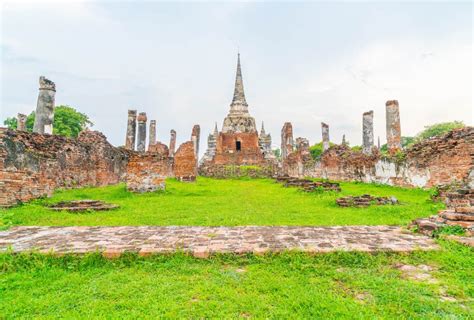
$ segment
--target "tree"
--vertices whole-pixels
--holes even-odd
[[[53,124],[53,134],[69,137],[77,137],[79,133],[89,126],[93,126],[93,123],[90,121],[88,116],[84,114],[79,112],[72,107],[65,105],[60,105],[55,108]],[[33,112],[29,114],[26,120],[26,127],[27,131],[32,132],[35,118],[35,113]],[[17,119],[14,117],[10,117],[5,120],[4,123],[8,128],[13,129],[17,129]]]
[[[417,134],[415,138],[417,142],[433,137],[441,135],[450,131],[454,129],[465,127],[465,124],[461,121],[455,121],[451,122],[447,122],[439,123],[427,126],[426,125],[424,130]]]
[[[3,123],[7,128],[12,129],[17,129],[17,127],[18,123],[17,118],[13,117],[8,117],[10,118],[5,119]]]
[[[323,142],[318,142],[320,143],[315,144],[309,148],[309,150],[313,159],[315,160],[319,160],[320,159],[323,152]],[[334,146],[334,144],[330,142],[330,146]]]
[[[277,159],[281,159],[281,150],[278,148],[276,148],[272,150],[273,154]]]

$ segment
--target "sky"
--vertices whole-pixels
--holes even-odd
[[[373,109],[375,136],[385,143],[385,101],[394,99],[399,100],[402,136],[413,136],[426,126],[434,123],[457,120],[474,125],[473,92],[473,3],[412,2],[200,2],[114,1],[6,1],[1,4],[0,56],[1,64],[0,119],[35,110],[38,91],[38,78],[42,74],[56,83],[56,105],[67,104],[88,115],[94,124],[92,129],[102,131],[113,145],[124,145],[128,108],[146,112],[149,120],[157,120],[157,139],[168,144],[170,129],[176,129],[178,143],[189,140],[193,124],[201,125],[201,154],[206,150],[206,139],[216,121],[220,130],[232,99],[237,56],[240,50],[245,92],[250,112],[259,125],[264,121],[266,131],[271,133],[274,147],[280,146],[280,132],[285,121],[292,122],[295,137],[307,137],[311,144],[321,141],[321,122],[329,123],[331,140],[339,144],[344,133],[351,145],[360,145],[362,141],[362,113]]]

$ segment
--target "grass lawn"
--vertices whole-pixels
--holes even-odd
[[[441,251],[417,252],[409,254],[381,253],[372,255],[364,253],[335,253],[315,255],[294,252],[262,256],[240,256],[228,255],[214,256],[209,259],[198,259],[182,254],[152,256],[143,258],[132,255],[126,255],[116,260],[107,260],[96,254],[83,257],[72,256],[54,257],[46,255],[0,254],[0,318],[144,318],[244,318],[333,319],[337,318],[352,319],[472,319],[474,312],[474,252],[471,248],[440,240]],[[423,264],[433,268],[423,280],[408,278],[395,266],[399,263],[418,266]]]
[[[38,200],[9,209],[0,210],[0,222],[5,227],[11,225],[38,225],[61,226],[86,225],[201,225],[205,226],[268,225],[405,225],[415,218],[432,215],[442,208],[443,204],[431,202],[428,191],[371,184],[355,183],[341,183],[342,193],[305,193],[296,188],[286,188],[270,179],[238,180],[221,180],[199,177],[196,183],[183,183],[169,178],[166,191],[146,194],[135,194],[127,192],[123,184],[114,186],[57,191],[52,198]],[[97,199],[120,205],[120,209],[106,212],[68,213],[52,211],[44,207],[45,204],[74,199]],[[368,208],[340,208],[334,203],[337,197],[348,195],[360,195],[365,193],[378,196],[395,196],[401,203],[400,205],[372,206]]]

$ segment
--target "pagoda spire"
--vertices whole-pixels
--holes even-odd
[[[264,122],[262,121],[261,129],[261,133],[259,134],[264,135],[265,133]]]
[[[234,91],[233,99],[231,105],[231,112],[245,113],[249,112],[247,110],[248,105],[245,98],[241,68],[240,57],[240,53],[238,53],[237,69],[236,73],[236,77]]]

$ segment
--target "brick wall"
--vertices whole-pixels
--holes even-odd
[[[49,196],[56,188],[71,188],[87,186],[100,186],[114,184],[124,180],[129,153],[124,150],[114,147],[108,143],[105,136],[99,132],[93,131],[83,131],[77,139],[66,138],[54,135],[44,135],[11,130],[0,128],[0,206],[9,206],[43,196]]]
[[[126,180],[127,186],[127,190],[134,192],[148,192],[165,189],[165,181],[167,177],[173,176],[172,168],[173,164],[173,159],[166,154],[160,153],[134,153],[130,156],[127,168],[127,176]]]
[[[259,146],[258,135],[256,132],[246,133],[224,133],[220,132],[218,136],[216,144],[216,153],[213,162],[217,165],[221,165],[225,164],[230,165],[232,164],[237,165],[249,165],[262,164],[265,162]],[[241,149],[237,151],[236,144],[238,140],[240,143]]]
[[[399,159],[396,154],[385,159],[377,152],[370,156],[354,151],[347,147],[340,145],[332,147],[322,155],[321,161],[309,166],[307,162],[302,162],[305,166],[303,174],[294,167],[299,164],[297,155],[294,160],[286,169],[286,173],[295,176],[307,176],[327,178],[333,180],[351,180],[380,183],[400,186],[431,187],[438,185],[459,184],[474,186],[474,127],[467,127],[462,129],[456,129],[442,136],[423,141],[413,146],[405,151],[405,157]]]
[[[180,145],[174,156],[174,161],[173,168],[174,176],[178,179],[184,181],[195,181],[197,174],[197,160],[195,156],[194,144],[191,140]]]

